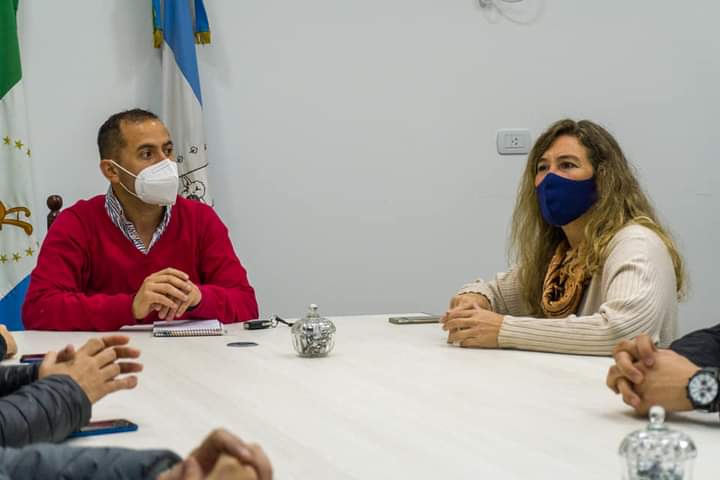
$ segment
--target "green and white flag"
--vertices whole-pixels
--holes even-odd
[[[33,210],[34,194],[31,163],[32,153],[28,135],[16,17],[19,0],[0,0],[0,322],[10,326],[18,326],[20,308],[31,270],[35,267],[38,245],[33,221],[37,221],[37,216]]]

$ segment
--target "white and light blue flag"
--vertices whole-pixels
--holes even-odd
[[[208,165],[207,148],[203,120],[202,98],[195,43],[210,43],[210,34],[207,16],[202,0],[152,0],[155,46],[162,48],[162,102],[161,117],[168,128],[175,147],[175,151],[180,177],[180,194],[185,197],[201,201],[208,204],[213,204],[208,184],[207,169]]]

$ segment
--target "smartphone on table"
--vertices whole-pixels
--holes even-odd
[[[117,433],[134,431],[138,430],[138,425],[125,419],[109,419],[111,420],[92,421],[87,425],[79,430],[70,434],[68,438],[74,438],[98,435],[110,434]]]
[[[41,363],[46,355],[43,353],[41,354],[25,354],[20,357],[20,363],[31,364],[37,363]]]
[[[395,316],[389,317],[389,322],[393,324],[399,325],[414,324],[422,324],[439,323],[442,316],[434,315],[427,314],[423,315],[415,315]]]

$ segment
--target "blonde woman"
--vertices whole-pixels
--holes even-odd
[[[443,318],[443,328],[448,331],[448,342],[464,347],[509,348],[578,354],[609,355],[619,340],[647,333],[662,346],[666,346],[675,338],[677,323],[677,301],[683,291],[684,270],[682,260],[672,239],[660,223],[616,140],[603,128],[590,121],[560,120],[542,134],[533,147],[520,186],[512,223],[511,250],[515,266],[490,281],[477,281],[464,286],[451,301],[450,309]]]

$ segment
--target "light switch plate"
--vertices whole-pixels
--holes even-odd
[[[502,155],[517,155],[528,154],[532,145],[530,133],[528,129],[501,129],[497,131],[497,137],[496,137],[498,153]]]

